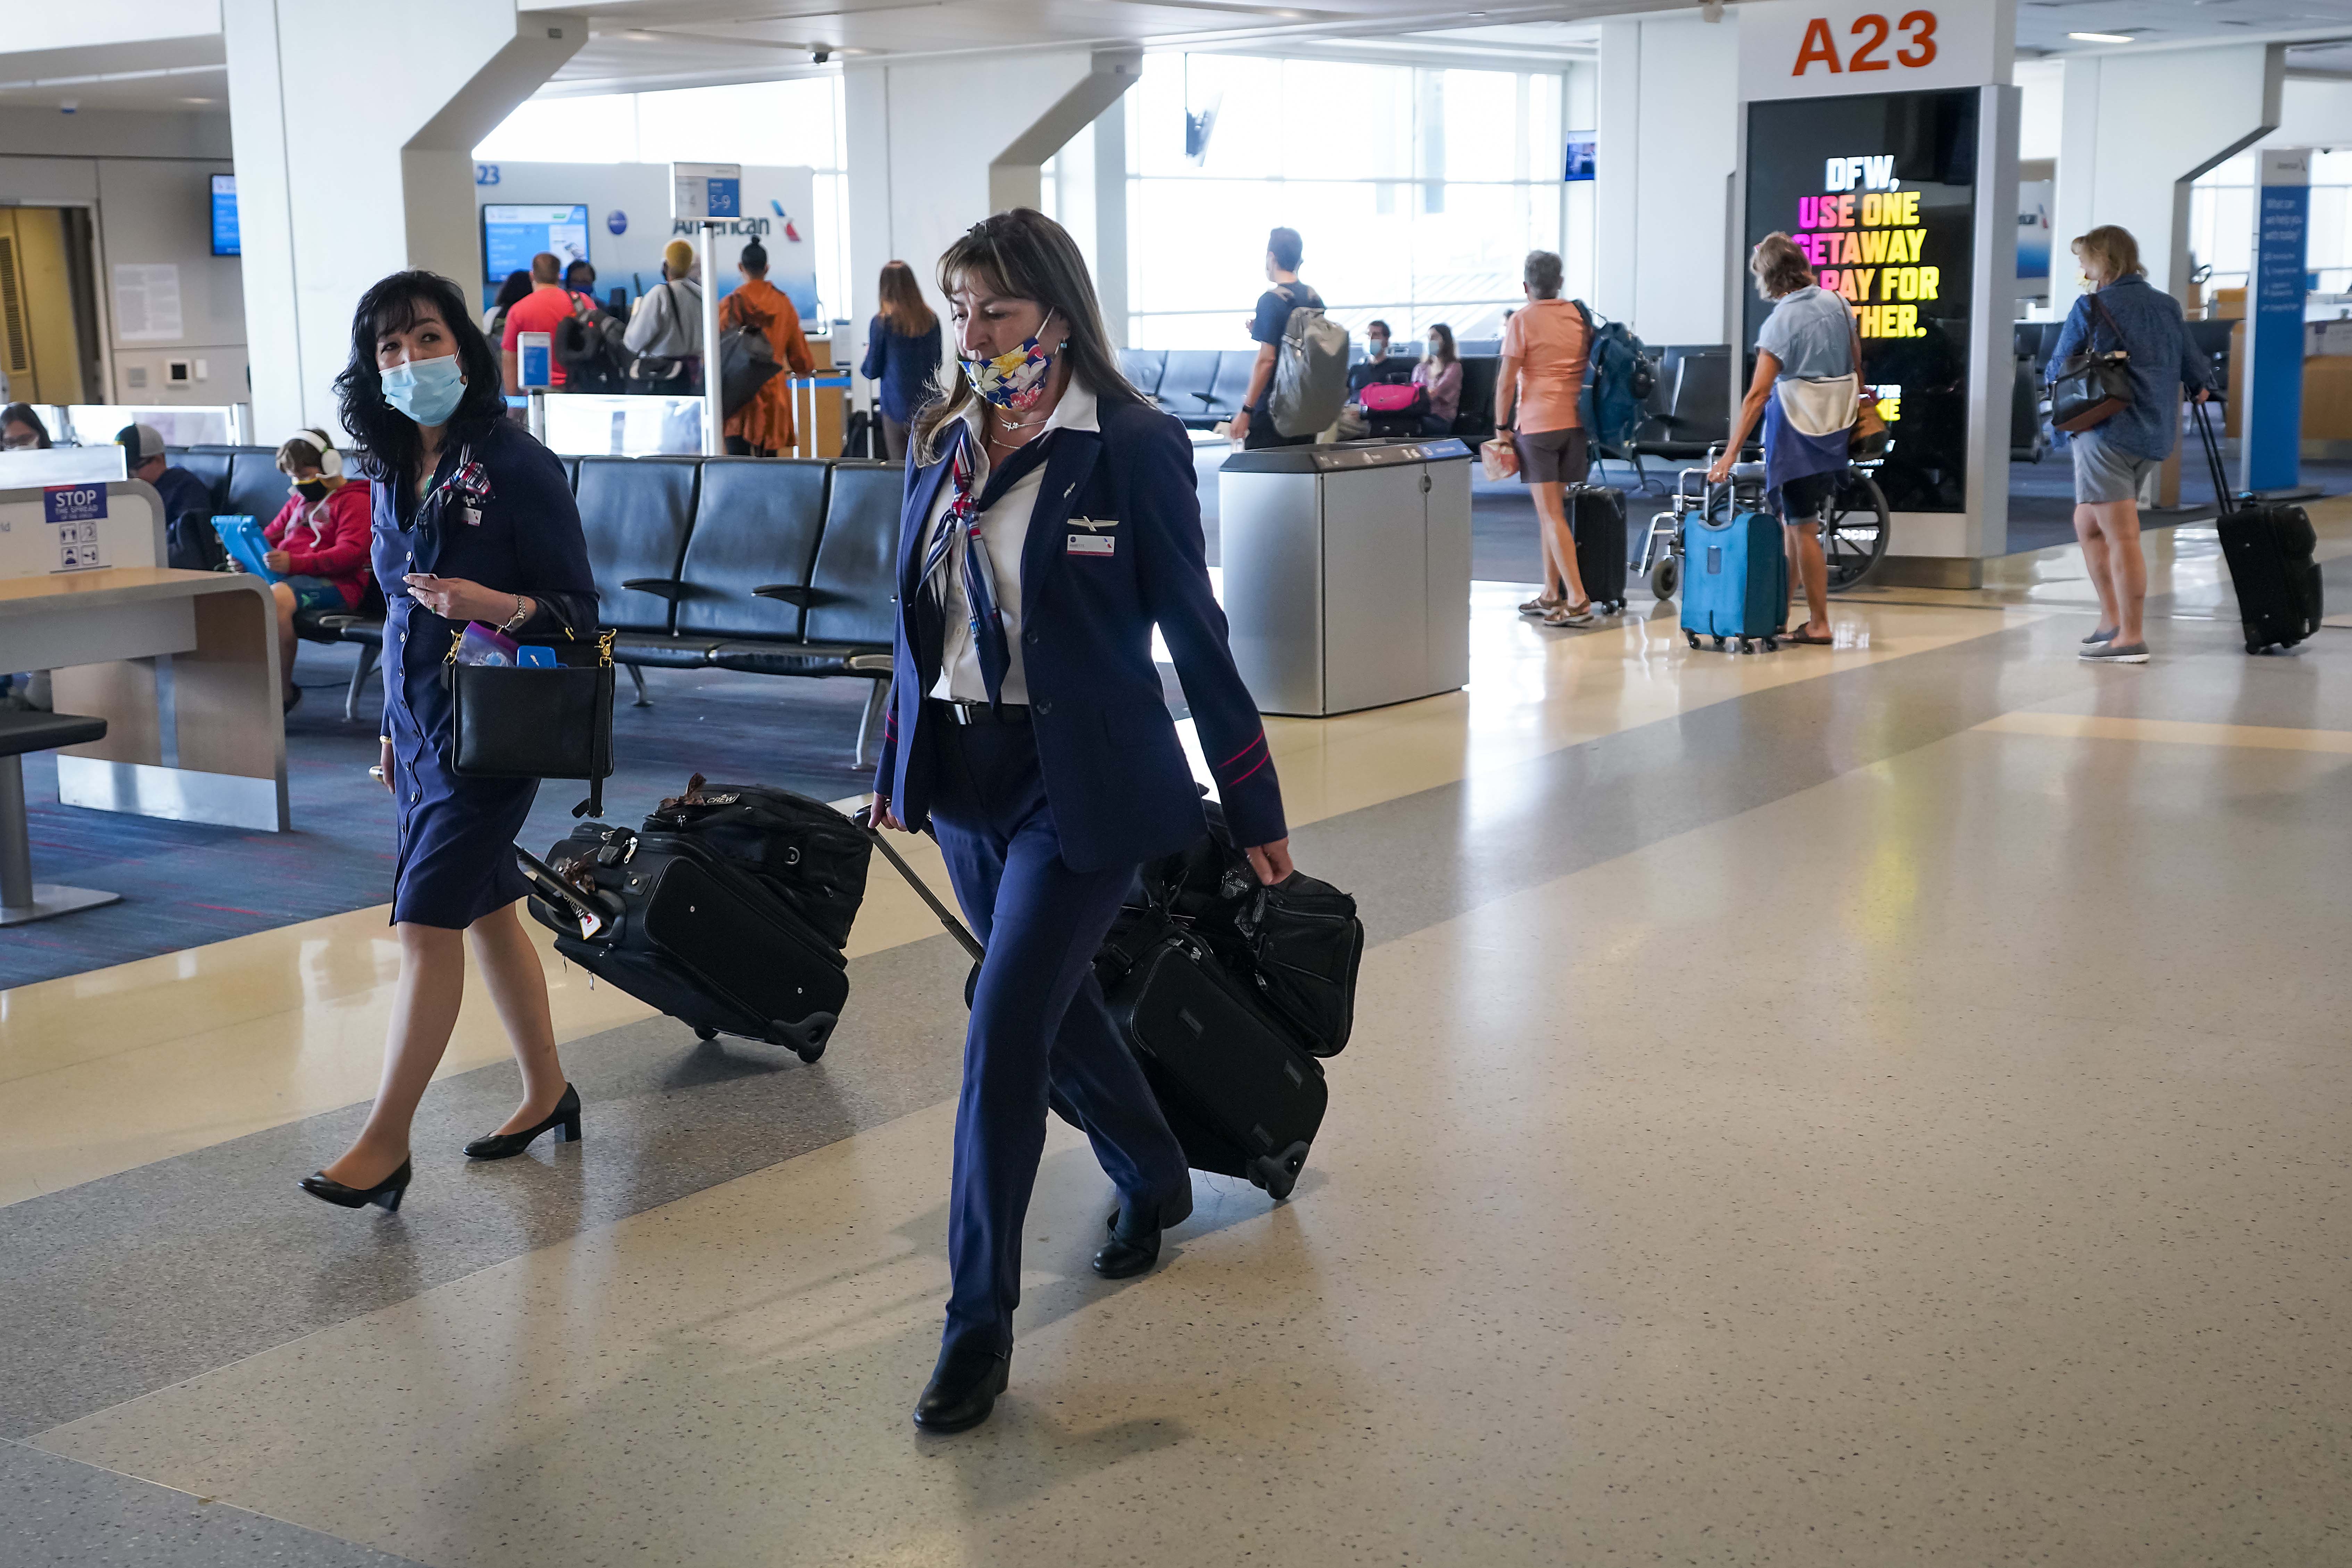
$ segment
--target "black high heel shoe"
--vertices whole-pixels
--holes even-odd
[[[467,1143],[463,1152],[468,1158],[484,1161],[505,1159],[522,1153],[541,1134],[554,1129],[557,1142],[578,1142],[581,1138],[582,1102],[575,1088],[568,1084],[551,1115],[531,1128],[509,1133],[495,1133]]]
[[[396,1213],[413,1175],[412,1161],[406,1159],[382,1183],[370,1189],[353,1188],[326,1176],[321,1170],[299,1180],[299,1185],[305,1191],[325,1202],[348,1208],[359,1208],[373,1203],[390,1213]]]

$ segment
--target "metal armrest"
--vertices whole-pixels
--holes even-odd
[[[785,602],[805,609],[830,597],[803,584],[762,584],[752,589],[754,595]]]
[[[626,589],[651,593],[673,601],[681,596],[687,585],[678,579],[642,578],[624,581],[623,586]]]

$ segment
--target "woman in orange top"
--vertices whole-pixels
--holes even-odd
[[[755,238],[744,247],[738,264],[745,280],[720,303],[718,314],[721,331],[745,326],[765,333],[776,362],[793,374],[813,375],[814,364],[796,310],[788,295],[766,281],[769,264],[765,249]],[[738,455],[772,456],[790,449],[795,441],[788,374],[771,378],[753,397],[727,418],[724,427],[728,452]]]

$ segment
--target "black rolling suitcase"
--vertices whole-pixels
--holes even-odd
[[[1279,1201],[1292,1192],[1326,1112],[1328,1094],[1321,1067],[1273,1022],[1202,941],[1156,910],[1125,911],[1095,962],[1109,1010],[1194,1168],[1248,1179]]]
[[[1578,484],[1568,487],[1564,493],[1570,524],[1575,542],[1578,568],[1587,597],[1595,607],[1613,613],[1622,611],[1626,603],[1628,571],[1625,493],[1621,489]]]
[[[1123,910],[1095,961],[1110,1014],[1194,1168],[1249,1179],[1279,1201],[1292,1191],[1323,1118],[1328,1099],[1321,1068],[1203,941],[1157,904]],[[873,840],[973,959],[975,978],[982,950],[974,937],[878,834]],[[1348,955],[1346,1012],[1351,1017],[1354,958],[1362,945],[1359,926]],[[1324,1015],[1335,1010],[1328,993],[1318,997]],[[1337,1039],[1345,1044],[1348,1017],[1339,1019]],[[1147,867],[1147,889],[1159,887]],[[1346,921],[1355,922],[1350,900]]]
[[[565,958],[694,1029],[705,1040],[724,1033],[790,1047],[809,1063],[820,1058],[849,994],[843,953],[769,889],[693,836],[583,824],[543,861],[515,849],[534,887],[530,913],[557,933],[554,947]]]
[[[2231,491],[2205,403],[2192,405],[2221,512],[2216,530],[2238,598],[2247,652],[2257,655],[2269,647],[2291,647],[2316,632],[2325,615],[2321,572],[2315,559],[2316,534],[2303,507],[2285,503],[2262,503]]]

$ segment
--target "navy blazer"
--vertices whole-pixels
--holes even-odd
[[[1151,631],[1156,623],[1173,659],[1236,843],[1254,847],[1286,837],[1279,788],[1257,708],[1231,659],[1225,618],[1210,588],[1191,443],[1173,416],[1121,398],[1100,398],[1098,433],[1069,428],[1053,430],[1022,555],[1022,658],[1045,785],[1067,865],[1082,872],[1137,862],[1187,847],[1206,832],[1200,798],[1151,656]],[[902,510],[894,685],[875,786],[912,830],[928,823],[937,769],[937,712],[925,703],[940,675],[941,650],[908,608],[916,603],[929,521],[948,466],[946,460],[910,469]],[[1113,540],[1109,552],[1071,551],[1071,540]]]

